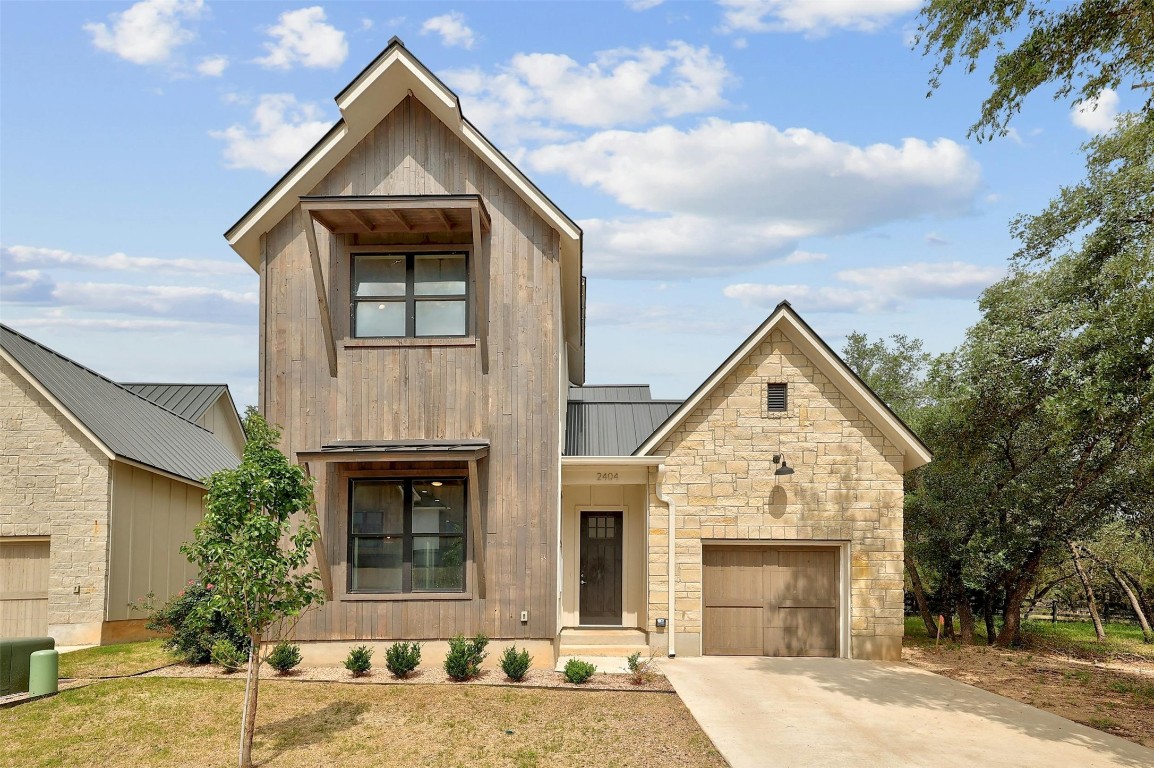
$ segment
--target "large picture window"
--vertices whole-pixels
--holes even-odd
[[[359,338],[401,337],[458,337],[467,335],[468,278],[466,253],[429,253],[425,254],[354,254],[352,265],[352,295],[351,320],[352,336]]]
[[[348,590],[352,593],[462,592],[465,588],[465,530],[467,518],[465,481],[460,479],[351,480],[350,495]]]

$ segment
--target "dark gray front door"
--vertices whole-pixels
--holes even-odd
[[[622,621],[622,512],[581,512],[580,554],[581,577],[580,598],[580,623],[584,625],[620,625]]]

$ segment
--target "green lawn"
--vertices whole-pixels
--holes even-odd
[[[60,656],[60,678],[90,678],[127,676],[154,669],[173,663],[177,660],[162,647],[162,640],[101,646],[65,653]]]
[[[1112,622],[1105,625],[1107,639],[1104,643],[1097,641],[1092,623],[1088,621],[1073,621],[1052,623],[1048,620],[1034,619],[1023,622],[1023,637],[1026,647],[1035,650],[1050,650],[1084,658],[1105,659],[1117,657],[1137,657],[1154,661],[1154,644],[1143,643],[1141,628],[1134,624]],[[908,644],[933,644],[920,617],[914,616],[905,618],[905,639]],[[987,641],[984,624],[979,622],[975,632],[975,642],[983,644]]]
[[[725,764],[676,695],[664,693],[547,690],[439,685],[383,686],[264,681],[253,757],[258,764],[288,768],[319,765],[453,768],[457,766],[531,768],[542,764],[555,767],[685,765],[722,768]],[[234,766],[244,681],[145,677],[101,682],[0,712],[0,765],[74,767],[114,764],[126,768],[150,766]]]

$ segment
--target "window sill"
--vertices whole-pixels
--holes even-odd
[[[383,601],[465,601],[474,599],[474,594],[469,591],[464,592],[432,592],[410,593],[344,593],[338,596],[341,602]]]
[[[477,345],[477,337],[471,336],[467,337],[432,337],[364,338],[344,338],[341,343],[344,348],[394,348],[417,347],[472,347]]]

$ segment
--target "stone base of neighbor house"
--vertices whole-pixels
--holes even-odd
[[[396,641],[343,641],[309,641],[300,643],[303,664],[310,666],[341,666],[351,649],[363,645],[373,650],[373,666],[384,668],[387,649]],[[527,649],[532,658],[532,669],[552,669],[557,658],[554,641],[491,638],[487,647],[488,656],[481,666],[485,669],[494,670],[499,668],[499,661],[505,647],[515,644],[519,650]],[[442,665],[449,650],[448,642],[444,640],[421,641],[421,665],[438,667]]]
[[[166,636],[146,628],[147,619],[139,619],[137,620],[124,620],[104,622],[101,629],[100,645],[106,645],[144,641]]]
[[[83,646],[100,645],[102,636],[102,622],[85,622],[81,623],[57,624],[49,624],[47,630],[47,636],[52,637],[56,642],[57,646]]]

